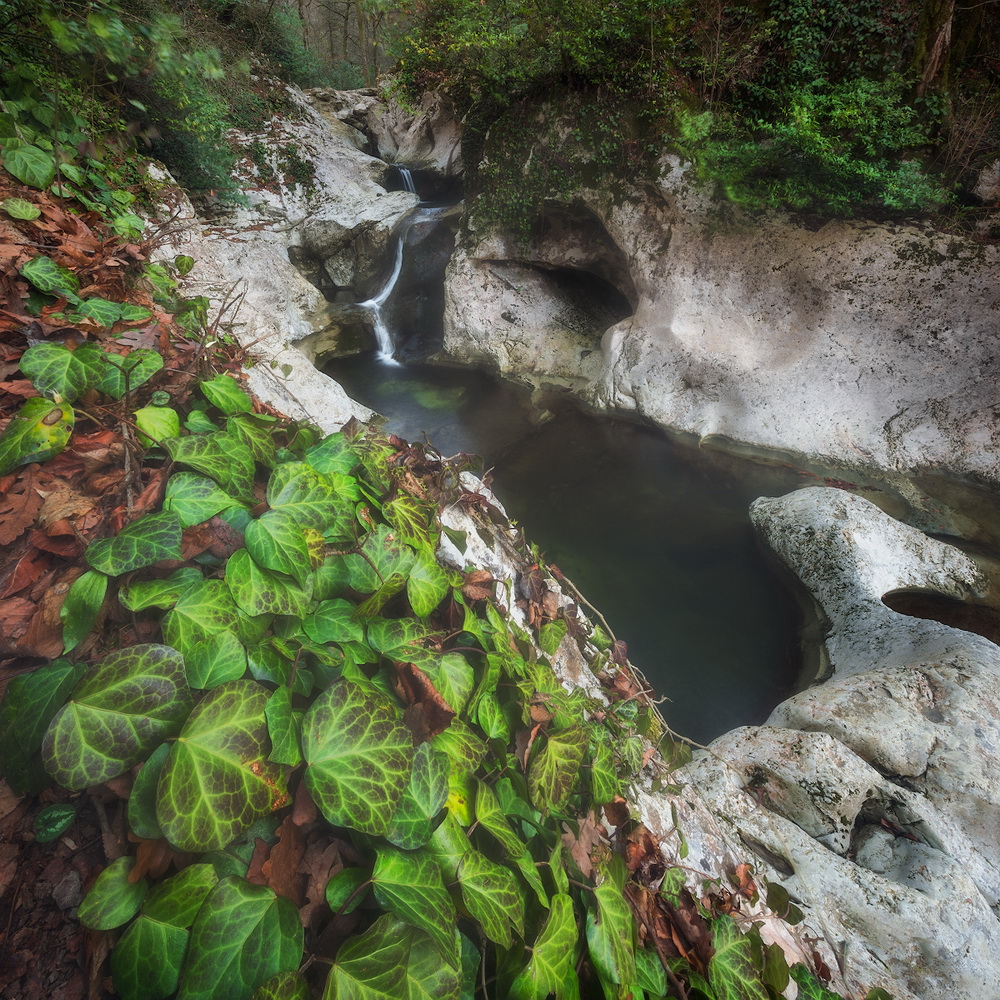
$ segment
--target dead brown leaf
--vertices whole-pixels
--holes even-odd
[[[0,546],[8,546],[33,524],[42,506],[42,498],[37,489],[36,478],[38,466],[30,465],[18,473],[11,474],[0,479]]]
[[[263,863],[262,870],[266,884],[278,894],[289,899],[298,907],[302,907],[306,901],[306,879],[298,869],[303,859],[306,846],[305,837],[289,814],[277,830],[278,842],[272,846],[268,859]]]

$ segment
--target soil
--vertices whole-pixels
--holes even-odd
[[[39,798],[15,796],[5,781],[0,781],[0,996],[6,1000],[103,1000],[112,996],[106,960],[112,935],[86,929],[74,917],[85,891],[110,860],[124,852],[115,829],[120,829],[124,809],[116,802],[105,804],[86,795],[44,793]],[[67,832],[52,843],[40,844],[35,841],[34,820],[41,808],[56,800],[80,805],[77,818]]]

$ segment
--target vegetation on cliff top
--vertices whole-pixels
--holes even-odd
[[[945,205],[970,177],[969,168],[985,163],[1000,146],[1000,55],[1000,9],[996,5],[884,0],[753,0],[741,4],[708,0],[634,0],[525,3],[518,0],[422,0],[408,5],[417,26],[397,42],[402,79],[415,91],[431,87],[448,89],[487,126],[523,98],[522,116],[535,99],[559,87],[587,94],[586,100],[619,118],[604,130],[633,164],[672,147],[693,160],[704,180],[717,183],[732,201],[752,208],[776,206],[844,215],[875,210],[916,211]]]

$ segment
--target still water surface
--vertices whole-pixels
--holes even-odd
[[[748,504],[759,495],[779,495],[806,484],[791,470],[780,470],[699,450],[632,423],[588,414],[569,404],[550,405],[556,415],[542,423],[527,390],[481,372],[424,365],[401,366],[370,353],[333,361],[324,368],[356,399],[389,417],[386,429],[408,440],[429,439],[444,456],[466,451],[482,455],[493,472],[493,490],[527,534],[601,612],[659,694],[670,699],[661,706],[671,727],[702,743],[736,726],[760,722],[790,690],[799,668],[796,607],[784,585],[759,548],[747,516]]]

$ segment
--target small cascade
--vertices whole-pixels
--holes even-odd
[[[411,172],[408,168],[401,166],[397,167],[404,190],[410,193],[417,193],[413,176]]]
[[[393,269],[386,282],[381,289],[373,298],[360,303],[361,306],[367,308],[371,313],[379,358],[384,361],[396,363],[393,357],[395,346],[382,312],[382,307],[390,296],[398,280],[402,268],[405,231],[396,240],[395,255]]]

